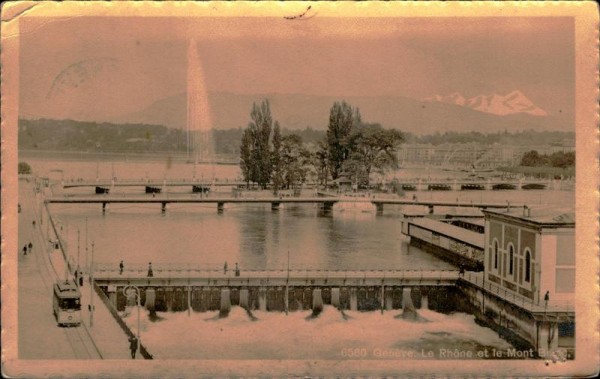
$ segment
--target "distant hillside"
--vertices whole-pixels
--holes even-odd
[[[18,144],[19,149],[40,150],[82,151],[89,152],[141,152],[164,151],[185,151],[185,134],[179,130],[170,128],[160,125],[136,124],[121,125],[108,123],[100,123],[70,120],[51,120],[47,119],[31,120],[19,119]]]
[[[344,100],[355,106],[359,107],[364,121],[377,122],[388,128],[394,128],[417,134],[425,134],[448,131],[463,132],[475,131],[485,133],[525,130],[543,131],[547,130],[574,131],[574,119],[572,115],[550,116],[537,116],[523,113],[506,115],[490,114],[454,104],[439,102],[420,101],[400,96],[354,97],[339,97],[291,94],[258,94],[254,95],[213,92],[208,95],[214,129],[225,129],[246,127],[253,102],[258,102],[265,98],[270,100],[272,113],[275,119],[279,121],[283,127],[291,129],[303,129],[307,127],[320,130],[326,129],[331,105],[336,101]],[[186,128],[186,97],[184,93],[160,100],[137,112],[116,117],[108,121],[124,123],[160,124],[173,128]]]
[[[18,149],[46,151],[119,152],[176,152],[185,153],[187,148],[185,131],[158,125],[142,124],[122,124],[89,122],[85,121],[40,119],[35,120],[19,119]],[[237,155],[243,133],[243,128],[222,130],[214,130],[213,134],[216,154]],[[304,142],[315,143],[325,138],[325,132],[311,129],[293,130]],[[283,129],[282,134],[287,135],[293,132],[287,129]]]
[[[161,125],[100,123],[70,120],[57,120],[41,119],[35,120],[19,119],[18,144],[19,149],[46,151],[50,150],[63,151],[108,152],[186,152],[186,134],[183,130],[165,127]],[[575,132],[546,131],[538,132],[529,130],[514,133],[506,132],[487,133],[473,132],[462,133],[454,132],[435,133],[424,135],[418,135],[404,132],[406,143],[417,143],[437,145],[448,143],[468,143],[473,142],[483,145],[499,144],[515,146],[529,146],[533,140],[536,145],[561,146],[570,147],[574,146]],[[238,154],[243,128],[214,130],[213,136],[217,153],[233,156]],[[326,131],[308,128],[291,130],[286,128],[281,130],[284,136],[293,133],[300,136],[304,142],[315,144],[325,139]]]

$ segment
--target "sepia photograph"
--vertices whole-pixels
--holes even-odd
[[[114,3],[54,2],[16,2],[2,7],[2,371],[6,377],[246,377],[579,376],[594,375],[598,369],[598,10],[594,3],[468,3],[187,2],[124,2]]]

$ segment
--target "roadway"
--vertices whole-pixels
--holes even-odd
[[[202,186],[206,187],[215,186],[245,186],[249,183],[243,181],[222,179],[211,180],[191,178],[153,179],[122,179],[114,180],[103,178],[94,180],[76,180],[74,179],[66,180],[61,183],[64,188],[86,187],[137,186],[161,187],[164,186]],[[495,179],[481,180],[459,179],[427,179],[419,180],[413,179],[399,182],[399,184],[413,186],[442,185],[458,186],[467,185],[465,186],[473,185],[490,186],[502,184],[509,184],[514,185],[519,189],[522,185],[531,184],[539,184],[549,186],[553,182],[538,180],[501,180]],[[305,186],[314,186],[316,183],[305,183]],[[257,183],[250,183],[251,186],[256,187]]]

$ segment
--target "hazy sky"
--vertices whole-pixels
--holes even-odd
[[[552,115],[559,109],[571,113],[574,106],[574,32],[572,19],[555,17],[535,18],[321,18],[293,21],[278,18],[137,18],[133,17],[48,19],[25,18],[21,23],[20,98],[22,115],[100,119],[138,110],[159,99],[183,92],[186,88],[186,50],[190,39],[195,38],[205,74],[205,85],[209,91],[244,93],[295,93],[344,96],[361,95],[399,95],[418,99],[435,94],[448,94],[457,90],[466,96],[494,93],[505,94],[518,88],[537,105]]]

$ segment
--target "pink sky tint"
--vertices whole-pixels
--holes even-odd
[[[21,114],[30,117],[74,118],[99,120],[139,110],[160,99],[184,92],[186,87],[186,47],[191,38],[196,38],[208,91],[243,93],[291,93],[345,96],[399,95],[418,99],[435,94],[447,94],[458,91],[466,97],[494,93],[505,94],[518,88],[537,105],[552,115],[558,112],[572,113],[574,106],[574,31],[572,18],[563,17],[495,18],[316,18],[294,22],[278,18],[186,18],[86,17],[50,20],[25,17],[21,24]],[[50,92],[61,73],[61,90]],[[114,65],[94,64],[104,59],[114,60]],[[90,62],[95,69],[81,68],[81,61]]]

